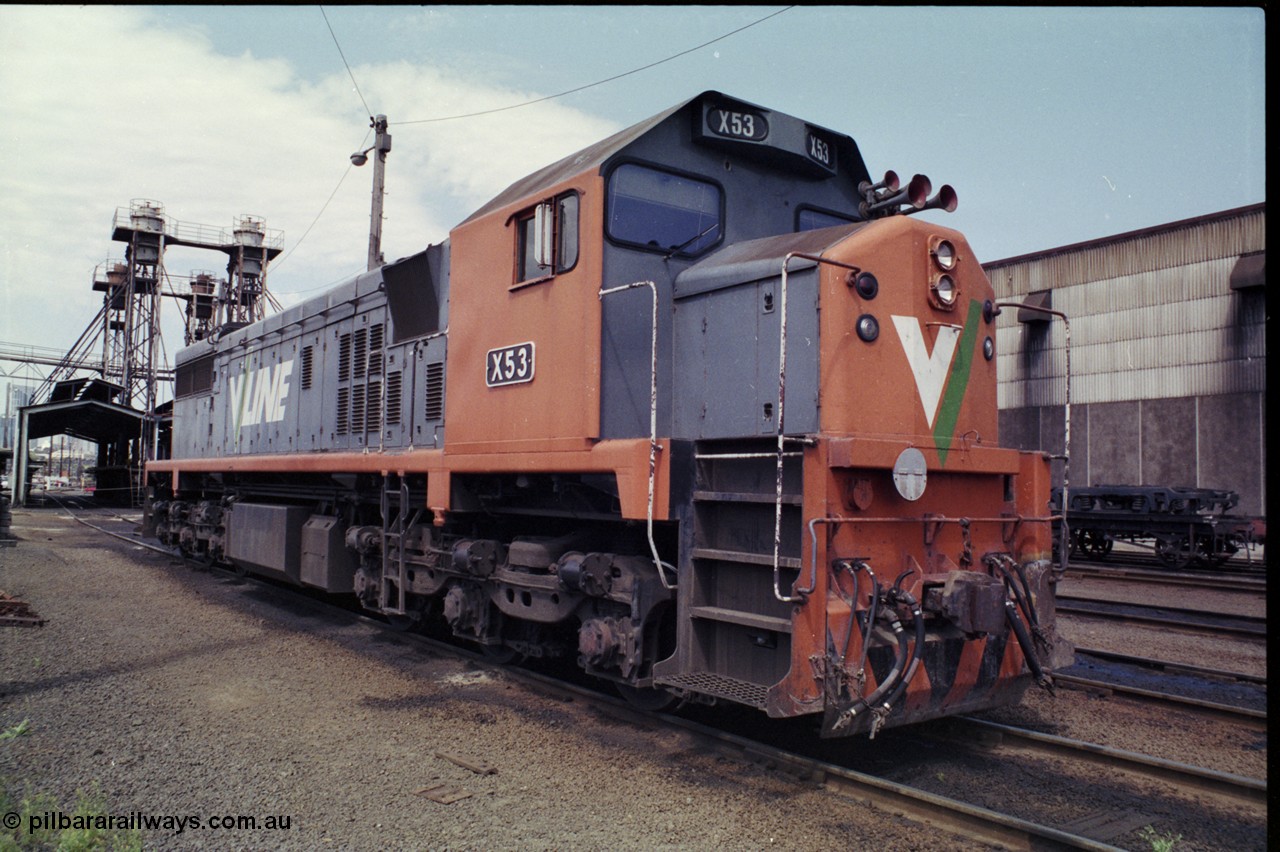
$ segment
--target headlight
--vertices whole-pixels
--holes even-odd
[[[950,275],[942,274],[935,279],[931,286],[931,291],[940,307],[949,308],[954,307],[958,294],[958,290],[955,281]]]
[[[932,253],[935,263],[944,271],[950,271],[956,266],[957,256],[954,245],[947,240],[940,240],[933,249]]]

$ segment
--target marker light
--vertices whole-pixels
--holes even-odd
[[[879,332],[879,324],[875,317],[869,314],[863,314],[858,319],[855,326],[858,337],[865,342],[871,342],[877,339]]]
[[[874,298],[878,293],[878,281],[872,273],[868,272],[862,272],[857,274],[853,282],[854,288],[860,297],[868,300]]]

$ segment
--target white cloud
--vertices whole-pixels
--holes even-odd
[[[311,293],[365,267],[372,169],[353,167],[303,243],[294,247],[330,197],[368,127],[345,69],[317,79],[302,79],[287,62],[218,54],[205,36],[189,28],[156,27],[159,17],[143,7],[7,7],[0,11],[0,150],[7,168],[0,172],[0,341],[69,347],[102,304],[89,286],[94,265],[122,254],[124,245],[110,241],[112,215],[138,197],[161,202],[169,219],[227,228],[242,213],[263,217],[268,228],[284,230],[287,256],[267,278],[273,293]],[[395,122],[492,109],[539,96],[535,93],[496,89],[424,64],[399,62],[352,67],[366,100],[392,121],[393,149],[388,159],[383,251],[390,260],[446,238],[449,228],[518,178],[612,132],[617,127],[552,102],[469,120],[396,126]],[[173,247],[166,256],[166,268],[174,276],[205,268],[222,275],[227,260],[215,253]],[[164,327],[169,355],[181,346],[181,328],[170,318]],[[176,318],[177,306],[171,303],[164,310]]]

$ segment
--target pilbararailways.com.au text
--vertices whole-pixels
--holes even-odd
[[[261,816],[229,815],[200,816],[196,815],[155,815],[138,812],[123,814],[68,814],[56,811],[27,815],[27,830],[30,835],[42,831],[57,831],[74,830],[165,831],[177,834],[190,830],[290,830],[293,818],[288,815],[265,815]],[[16,814],[10,813],[4,816],[5,828],[17,828]]]

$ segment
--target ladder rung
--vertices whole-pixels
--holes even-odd
[[[777,500],[777,493],[743,492],[734,492],[703,490],[696,490],[693,494],[694,501],[715,502],[733,502],[752,503],[775,504]],[[783,493],[782,498],[782,504],[800,506],[803,501],[802,495]]]
[[[693,558],[734,562],[767,566],[771,567],[773,563],[773,557],[771,553],[764,554],[708,548],[694,548],[692,552]],[[801,570],[801,559],[792,557],[779,557],[779,567],[795,570]]]
[[[689,609],[690,617],[729,623],[752,628],[788,633],[792,632],[792,624],[789,619],[765,615],[757,613],[712,606],[696,606]]]
[[[755,452],[751,453],[701,453],[695,454],[695,460],[735,460],[758,459],[776,459],[779,454],[775,452]],[[804,454],[799,451],[786,451],[780,454],[784,457],[800,457]]]

